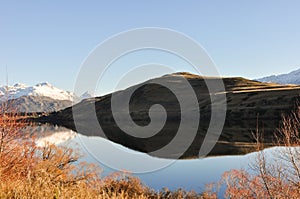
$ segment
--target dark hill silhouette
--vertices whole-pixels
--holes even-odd
[[[215,93],[209,93],[206,83],[223,80],[225,86],[227,102],[227,110],[224,128],[220,137],[217,143],[209,155],[230,155],[245,154],[256,150],[255,143],[253,135],[258,125],[262,132],[266,146],[273,142],[273,134],[280,122],[282,113],[288,113],[295,107],[295,103],[299,99],[300,87],[298,86],[263,83],[238,77],[228,77],[224,78],[212,77],[204,77],[187,73],[177,73],[147,81],[143,86],[137,85],[113,94],[121,100],[124,95],[134,89],[136,89],[131,98],[130,103],[130,114],[134,122],[141,126],[145,126],[151,122],[149,116],[149,109],[151,105],[158,104],[162,105],[166,109],[167,115],[167,122],[160,132],[150,138],[136,138],[125,133],[117,126],[111,111],[111,94],[100,97],[92,98],[84,100],[73,107],[79,115],[77,115],[78,120],[77,124],[80,128],[80,133],[85,135],[94,136],[106,136],[109,140],[123,145],[132,149],[152,154],[151,152],[156,151],[170,142],[176,134],[181,120],[180,113],[180,106],[176,97],[172,92],[165,87],[153,83],[155,79],[163,82],[172,82],[178,85],[178,90],[185,95],[185,90],[180,87],[180,82],[183,76],[188,81],[196,93],[200,110],[200,123],[195,139],[188,149],[180,148],[184,139],[175,143],[174,150],[166,154],[156,154],[156,156],[167,158],[175,158],[178,154],[178,150],[185,150],[181,158],[190,158],[197,157],[211,118],[211,102],[210,95],[219,95],[218,91]],[[71,107],[58,112],[54,112],[49,115],[36,119],[40,122],[56,124],[64,126],[71,129],[76,130],[72,113],[72,107]],[[94,106],[97,114],[98,120],[101,125],[103,132],[99,132],[94,124],[89,120]],[[192,107],[185,110],[188,111],[194,111]]]

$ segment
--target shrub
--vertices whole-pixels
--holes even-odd
[[[222,183],[226,185],[227,189],[226,190],[225,197],[230,198],[300,198],[300,136],[299,132],[300,128],[300,108],[299,108],[291,114],[283,116],[282,123],[275,136],[275,144],[282,147],[274,148],[273,158],[268,158],[263,150],[262,150],[257,154],[255,162],[251,165],[254,173],[250,173],[243,170],[234,170],[224,173],[222,179]],[[263,141],[256,135],[258,149],[263,149]]]

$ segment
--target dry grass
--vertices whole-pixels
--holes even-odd
[[[251,166],[255,173],[250,173],[244,170],[234,170],[224,173],[222,182],[227,187],[225,195],[226,198],[300,198],[300,119],[300,106],[296,111],[289,115],[284,115],[283,117],[282,124],[275,136],[276,139],[274,144],[281,147],[275,150],[272,158],[266,155],[264,151],[259,151],[255,161]],[[257,133],[258,149],[263,149],[263,143]]]
[[[29,124],[22,115],[22,117],[12,112],[7,113],[3,110],[0,119],[0,198],[20,198],[24,199],[35,198],[113,198],[122,198],[127,199],[136,198],[140,199],[149,198],[157,199],[164,198],[172,199],[179,198],[212,198],[212,195],[206,194],[200,194],[192,191],[190,192],[180,189],[173,191],[166,189],[157,192],[145,185],[137,178],[125,173],[116,173],[100,179],[101,169],[95,165],[79,162],[79,154],[70,148],[60,147],[53,145],[47,145],[43,147],[39,147],[35,144],[34,137],[24,130]]]

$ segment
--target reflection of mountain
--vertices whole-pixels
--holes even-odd
[[[300,85],[300,69],[293,71],[287,74],[275,75],[265,77],[258,79],[258,81],[265,82],[269,82],[281,84],[295,84]]]
[[[149,108],[155,104],[160,104],[166,109],[167,115],[167,120],[161,131],[154,136],[147,138],[139,138],[131,136],[122,131],[116,124],[111,111],[111,94],[106,96],[88,99],[84,100],[73,107],[77,114],[78,121],[76,124],[80,129],[80,133],[86,135],[92,135],[105,136],[109,139],[115,142],[136,150],[150,153],[160,149],[170,143],[176,134],[181,120],[180,106],[176,97],[169,89],[152,82],[157,81],[174,84],[177,91],[186,96],[189,101],[191,95],[182,86],[182,77],[186,78],[194,90],[197,95],[200,111],[200,124],[195,139],[188,149],[182,146],[190,134],[172,144],[173,149],[163,154],[153,154],[160,157],[174,158],[181,149],[185,152],[182,158],[197,156],[208,127],[211,116],[211,95],[217,96],[221,93],[209,93],[205,83],[209,82],[212,84],[221,79],[212,77],[208,78],[186,73],[180,73],[178,74],[168,75],[152,80],[148,81],[142,85],[138,85],[116,93],[114,94],[121,104],[124,97],[135,89],[130,101],[130,114],[135,123],[141,126],[145,126],[151,122],[159,122],[156,117],[149,119]],[[217,144],[210,155],[244,154],[249,152],[255,150],[252,133],[256,130],[258,118],[259,127],[262,129],[265,142],[269,143],[273,141],[273,133],[278,126],[281,118],[281,113],[292,111],[295,101],[299,98],[300,86],[286,86],[275,84],[263,83],[242,78],[222,78],[226,89],[227,105],[227,114],[224,128]],[[71,129],[75,130],[72,112],[72,108],[68,108],[61,111],[53,113],[46,117],[38,118],[38,121],[62,125]],[[92,121],[93,109],[96,106],[96,111],[99,122],[104,133],[104,135]],[[216,100],[215,104],[221,104],[225,102]],[[194,111],[193,106],[184,111]],[[118,113],[122,114],[122,109],[118,109]],[[189,118],[192,122],[193,118]]]
[[[25,130],[26,132],[30,132],[31,134],[35,139],[37,146],[41,146],[42,147],[48,144],[60,144],[75,138],[76,134],[75,132],[66,128],[57,126],[49,125],[43,125],[39,126],[28,126]]]
[[[2,105],[4,104],[11,110],[16,110],[22,112],[51,112],[60,110],[65,108],[71,106],[73,101],[76,102],[81,99],[85,99],[91,96],[86,92],[79,98],[74,93],[62,90],[57,88],[46,82],[44,83],[40,83],[33,86],[27,86],[23,84],[16,84],[13,86],[4,86],[0,87],[0,101]]]

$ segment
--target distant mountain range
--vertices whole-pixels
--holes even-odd
[[[83,99],[91,97],[91,95],[87,92],[82,95],[83,96],[77,97],[74,93],[57,88],[53,86],[47,82],[42,82],[44,83],[39,83],[33,86],[28,86],[24,84],[18,83],[12,86],[4,86],[0,87],[0,98],[1,106],[6,108],[10,110],[16,110],[20,112],[51,112],[60,110],[71,106],[74,102],[78,102]]]
[[[297,70],[296,70],[286,74],[277,75],[273,75],[257,79],[259,81],[264,82],[268,82],[282,84],[295,84],[300,85],[300,69],[299,69]]]

